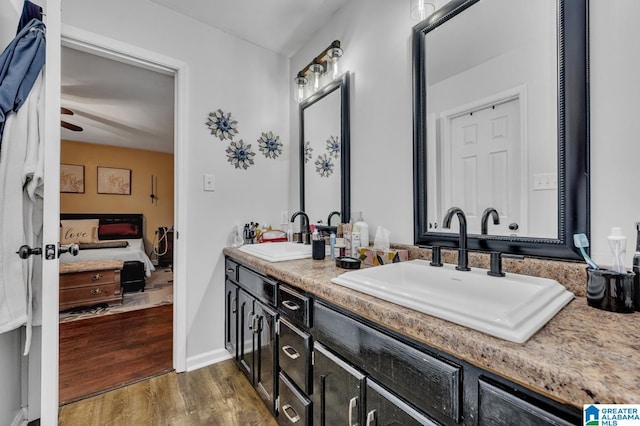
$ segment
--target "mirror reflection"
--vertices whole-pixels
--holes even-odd
[[[481,217],[487,208],[495,208],[499,215],[499,225],[490,220],[487,232],[493,235],[556,238],[558,234],[557,151],[558,78],[556,0],[486,0],[475,4],[425,35],[425,66],[427,149],[427,224],[430,232],[458,232],[454,229],[443,230],[441,224],[446,211],[452,206],[460,207],[466,214],[469,234],[481,234]],[[499,25],[481,25],[490,22],[499,22]]]
[[[337,210],[340,214],[333,214],[332,224],[336,225],[340,220],[348,220],[349,210],[349,153],[348,72],[336,79],[300,105],[300,120],[301,124],[300,141],[300,158],[301,210],[306,212],[311,223],[322,223],[326,225],[329,215]]]

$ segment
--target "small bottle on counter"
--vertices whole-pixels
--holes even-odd
[[[335,260],[335,252],[336,238],[336,234],[332,232],[331,231],[330,238],[330,256],[331,260]]]

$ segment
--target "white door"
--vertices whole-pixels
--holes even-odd
[[[46,113],[44,141],[44,200],[43,243],[44,247],[54,245],[57,249],[59,238],[59,189],[60,147],[60,72],[61,50],[60,38],[61,22],[61,7],[60,0],[47,0],[41,3],[46,10],[47,37],[45,75],[45,109]],[[42,426],[56,425],[58,417],[58,263],[57,255],[52,259],[43,259],[42,305],[41,350],[39,354],[34,352],[30,358],[30,385],[29,389],[30,419],[36,414],[31,406],[39,399],[41,412],[40,417]],[[32,389],[36,386],[38,374],[40,389]],[[31,360],[41,354],[40,360]]]
[[[508,229],[511,224],[520,224],[520,192],[521,168],[520,164],[521,146],[519,106],[519,98],[508,101],[487,107],[451,119],[451,165],[450,186],[447,190],[450,201],[449,206],[456,206],[463,209],[467,218],[469,233],[480,234],[480,218],[487,207],[494,207],[500,215],[500,225],[495,225],[490,221],[489,234],[503,235],[514,234],[514,230]]]

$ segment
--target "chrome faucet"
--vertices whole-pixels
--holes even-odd
[[[302,238],[304,232],[305,236],[304,244],[311,244],[310,225],[309,219],[307,214],[303,211],[296,211],[292,216],[290,220],[293,223],[297,216],[301,215],[302,217],[300,231],[298,238],[297,243],[304,243]]]
[[[451,220],[454,215],[457,215],[459,223],[459,237],[458,260],[458,265],[455,269],[462,271],[470,271],[468,264],[467,235],[467,222],[463,210],[457,207],[451,207],[446,214],[443,221],[443,228],[449,229],[451,224]]]
[[[338,211],[332,211],[329,215],[327,219],[327,226],[331,226],[331,221],[332,217],[336,215],[340,216],[341,213]]]
[[[481,235],[488,235],[488,221],[490,215],[493,220],[493,225],[499,225],[500,223],[499,214],[495,208],[490,207],[485,209],[482,215],[481,222]]]

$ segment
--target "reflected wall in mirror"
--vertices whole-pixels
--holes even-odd
[[[325,224],[330,213],[334,211],[340,212],[342,221],[348,221],[350,216],[349,141],[349,73],[345,74],[327,85],[318,92],[300,104],[300,208],[307,213],[311,223],[321,222]],[[332,222],[335,226],[339,221],[335,217]]]
[[[454,0],[414,28],[414,98],[415,244],[455,246],[457,229],[442,230],[442,218],[452,205],[462,208],[468,220],[469,247],[482,250],[495,250],[548,257],[578,258],[572,243],[572,233],[589,231],[588,176],[588,158],[586,0],[483,0]],[[484,211],[491,206],[499,212],[500,224],[490,221],[487,235],[481,235],[481,219]]]

